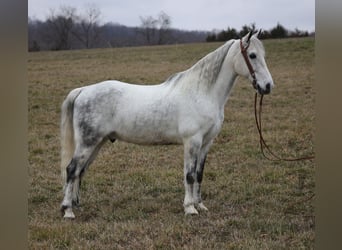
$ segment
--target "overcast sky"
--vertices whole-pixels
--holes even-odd
[[[140,17],[150,16],[157,17],[161,10],[171,16],[172,27],[187,30],[203,30],[210,31],[214,29],[225,29],[229,26],[237,29],[241,29],[242,25],[255,23],[258,28],[269,29],[275,27],[278,22],[288,29],[293,30],[297,28],[301,30],[315,31],[315,0],[98,0],[94,1],[70,0],[28,0],[28,15],[41,20],[45,20],[51,9],[57,9],[61,6],[71,6],[77,8],[78,13],[82,12],[87,3],[93,3],[101,10],[101,23],[110,22],[119,23],[128,26],[140,26]]]

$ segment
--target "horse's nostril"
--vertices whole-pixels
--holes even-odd
[[[257,89],[259,92],[260,94],[262,91],[262,89],[258,83],[257,85]]]
[[[265,94],[269,94],[271,91],[271,83],[267,83],[263,89],[258,83],[257,85],[257,89],[259,93],[263,95]]]
[[[269,91],[270,91],[271,87],[271,85],[272,84],[268,83],[266,85],[266,90]]]

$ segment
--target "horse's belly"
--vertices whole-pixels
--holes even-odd
[[[179,134],[178,129],[178,125],[176,121],[175,117],[169,117],[165,115],[155,114],[152,115],[146,114],[139,116],[134,114],[121,119],[120,120],[120,116],[115,123],[113,137],[120,140],[133,143],[140,144],[178,144],[182,143],[182,139]]]
[[[156,145],[177,144],[181,144],[182,142],[181,138],[175,133],[170,133],[170,131],[162,131],[157,129],[153,130],[149,129],[136,128],[127,126],[125,129],[120,129],[115,131],[112,135],[114,138],[119,140],[137,144],[150,145]]]

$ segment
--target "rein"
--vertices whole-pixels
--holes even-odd
[[[255,94],[254,109],[255,119],[256,125],[258,130],[259,136],[260,149],[262,154],[267,160],[272,161],[289,161],[287,162],[298,161],[311,160],[315,158],[315,156],[314,155],[310,156],[306,156],[297,158],[287,158],[281,157],[275,154],[269,147],[266,143],[263,137],[262,130],[261,116],[262,110],[262,106],[263,96],[262,94],[259,103],[259,112],[257,109],[257,105],[258,95],[256,92]],[[265,154],[265,148],[267,151],[273,158],[270,157]]]
[[[255,94],[254,108],[255,120],[256,124],[259,135],[259,137],[260,149],[262,154],[267,160],[274,161],[296,161],[311,160],[315,158],[315,156],[314,155],[310,156],[306,156],[297,158],[287,158],[281,157],[275,154],[269,147],[266,143],[263,137],[262,130],[262,124],[261,120],[262,106],[263,96],[261,93],[261,97],[259,103],[259,112],[257,108],[258,95],[256,92]],[[257,81],[256,77],[255,72],[252,65],[251,64],[247,54],[247,50],[249,46],[249,42],[245,48],[243,45],[242,40],[240,40],[240,48],[246,64],[251,75],[253,79],[252,83],[253,87],[257,90]],[[266,149],[268,153],[272,156],[272,158],[266,155],[265,153],[265,149]]]

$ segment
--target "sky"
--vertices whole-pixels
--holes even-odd
[[[297,29],[311,32],[315,30],[315,0],[208,0],[98,0],[94,1],[70,0],[28,0],[28,16],[34,18],[45,20],[49,14],[51,9],[58,10],[60,6],[68,6],[75,7],[78,13],[82,13],[88,4],[94,4],[100,9],[101,13],[100,19],[101,23],[111,22],[133,27],[141,25],[140,17],[153,16],[155,19],[162,10],[171,17],[171,27],[186,30],[196,30],[211,31],[216,29],[221,30],[230,27],[240,30],[243,25],[248,25],[255,23],[257,28],[261,28],[267,30],[273,28],[279,23],[288,29],[292,30]]]

